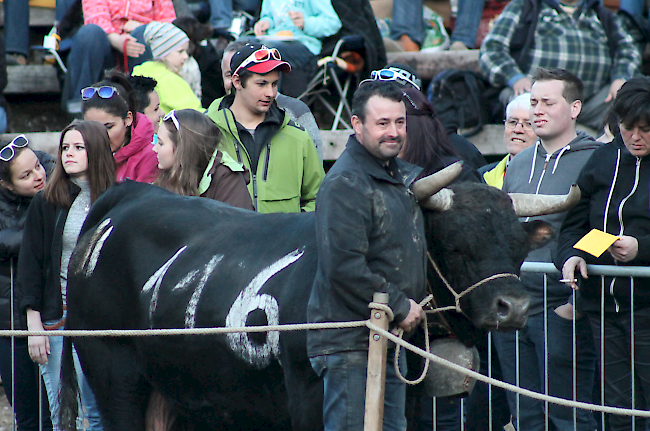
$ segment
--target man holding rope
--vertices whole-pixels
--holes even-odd
[[[406,139],[406,113],[401,90],[393,82],[369,81],[362,84],[356,92],[352,104],[354,135],[350,136],[345,150],[325,177],[316,200],[317,235],[319,257],[318,268],[308,307],[309,322],[327,322],[365,320],[369,314],[368,306],[375,292],[387,292],[396,325],[408,332],[417,327],[424,313],[417,302],[425,296],[425,244],[423,218],[416,200],[408,188],[420,169],[396,158]],[[368,328],[313,330],[308,333],[308,352],[314,369],[324,380],[323,417],[326,431],[363,430],[368,346]],[[406,430],[405,405],[405,385],[398,377],[390,360],[387,367],[383,429],[388,430]],[[406,373],[405,355],[400,356],[400,372]]]

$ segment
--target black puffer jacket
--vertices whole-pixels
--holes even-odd
[[[27,210],[32,199],[31,197],[19,196],[0,186],[0,329],[12,329],[10,305],[12,293],[12,273],[15,282],[18,255],[22,240]],[[13,289],[15,307],[14,318],[14,329],[26,329],[25,322],[17,311],[17,305],[19,304],[18,289]],[[48,173],[53,169],[54,160],[49,154],[38,151],[35,152]]]
[[[346,149],[328,173],[319,191],[316,202],[316,234],[319,254],[318,267],[307,311],[309,322],[326,322],[364,320],[369,315],[368,304],[372,301],[374,292],[385,292],[389,294],[389,305],[394,313],[396,323],[406,318],[410,308],[409,299],[419,302],[425,295],[425,260],[426,256],[423,217],[415,198],[408,188],[421,169],[396,158],[386,167],[362,146],[353,135],[348,141]],[[316,330],[308,332],[308,353],[310,357],[346,351],[368,349],[368,332],[366,328]]]

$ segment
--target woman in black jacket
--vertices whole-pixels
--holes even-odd
[[[60,429],[58,402],[63,339],[56,331],[64,328],[66,313],[65,303],[69,260],[90,207],[102,193],[115,182],[116,174],[115,162],[110,147],[110,141],[105,124],[89,121],[75,121],[62,131],[60,141],[56,166],[42,193],[37,194],[31,203],[27,212],[25,230],[18,263],[19,272],[18,283],[20,294],[20,312],[27,315],[27,326],[29,331],[51,330],[51,336],[31,335],[27,338],[30,357],[39,365],[48,396],[52,413],[51,418],[55,429]],[[77,367],[77,378],[80,383],[84,420],[88,420],[88,430],[102,431],[98,409],[81,369]]]
[[[34,195],[45,187],[46,169],[50,172],[55,160],[47,154],[39,151],[33,151],[27,147],[28,141],[24,135],[20,135],[10,142],[3,142],[0,151],[0,329],[26,329],[26,324],[17,311],[17,291],[14,287],[18,254],[20,250],[27,209]],[[39,416],[44,430],[52,430],[47,399],[43,390],[40,402],[42,415],[39,415],[39,387],[40,379],[37,368],[30,358],[28,351],[27,337],[0,337],[0,374],[7,399],[13,406],[19,431],[39,431]],[[15,308],[12,312],[12,302]]]
[[[598,277],[587,273],[587,264],[627,266],[650,266],[650,77],[630,79],[621,87],[613,104],[613,109],[620,119],[620,131],[612,142],[595,150],[583,168],[577,181],[583,195],[575,207],[568,212],[561,229],[555,261],[568,285],[577,290],[576,309],[589,317],[597,347],[602,349],[605,394],[604,403],[614,407],[650,409],[650,278],[635,278],[632,286],[630,277]],[[598,259],[572,246],[593,228],[619,237]],[[611,431],[632,430],[630,416],[611,415],[609,422]],[[631,358],[632,339],[634,343],[635,358]],[[640,420],[635,429],[646,429]],[[631,406],[633,390],[637,406]],[[583,280],[576,280],[580,274]]]

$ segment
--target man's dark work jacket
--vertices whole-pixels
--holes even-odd
[[[318,267],[308,307],[308,321],[313,322],[337,322],[365,320],[369,318],[369,305],[375,292],[389,293],[389,304],[395,315],[393,325],[405,319],[410,309],[409,298],[419,302],[425,295],[425,264],[426,252],[423,217],[415,198],[408,187],[421,169],[398,159],[391,160],[387,166],[370,154],[353,135],[349,139],[345,150],[328,173],[322,184],[316,200],[317,238],[319,256]],[[369,332],[366,327],[345,329],[316,330],[308,332],[308,353],[310,357],[348,351],[367,349]]]

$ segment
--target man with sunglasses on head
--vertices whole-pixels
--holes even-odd
[[[345,150],[328,173],[317,201],[316,222],[316,235],[318,250],[318,266],[307,310],[308,321],[317,323],[365,320],[375,292],[388,293],[388,303],[394,314],[394,327],[408,332],[416,328],[424,313],[418,303],[426,295],[425,266],[426,255],[423,216],[409,187],[421,169],[397,158],[406,140],[406,111],[400,87],[392,82],[370,81],[359,86],[352,100],[352,125],[355,133],[349,137]],[[324,381],[323,421],[325,431],[355,431],[363,429],[368,349],[368,330],[363,328],[308,330],[307,349],[313,369]],[[405,403],[406,386],[398,377],[390,360],[386,370],[383,429],[389,431],[406,431]],[[399,365],[401,373],[405,374],[406,364],[405,355],[401,355]]]
[[[293,121],[304,128],[309,134],[313,142],[322,161],[322,141],[319,128],[313,115],[308,106],[299,99],[289,96],[284,95],[279,92],[276,95],[276,102],[279,107],[286,112]],[[221,61],[221,67],[223,84],[226,94],[230,94],[232,89],[232,72],[230,68],[230,62],[234,54],[246,45],[247,41],[237,40],[228,44],[224,50]]]
[[[216,123],[223,133],[221,149],[247,167],[252,175],[248,187],[256,210],[263,213],[313,211],[317,192],[324,176],[323,167],[315,147],[308,133],[300,126],[291,121],[288,115],[278,107],[275,101],[281,71],[288,72],[292,69],[287,62],[283,61],[277,49],[270,49],[259,43],[248,43],[232,56],[230,64],[233,93],[213,102],[208,110],[208,116]]]
[[[406,88],[411,87],[416,89],[422,91],[420,79],[412,68],[402,63],[390,63],[380,70],[371,71],[371,80],[392,81]],[[487,164],[485,159],[478,149],[469,141],[457,133],[458,129],[457,124],[447,124],[439,118],[448,135],[450,140],[461,159],[476,169]]]

